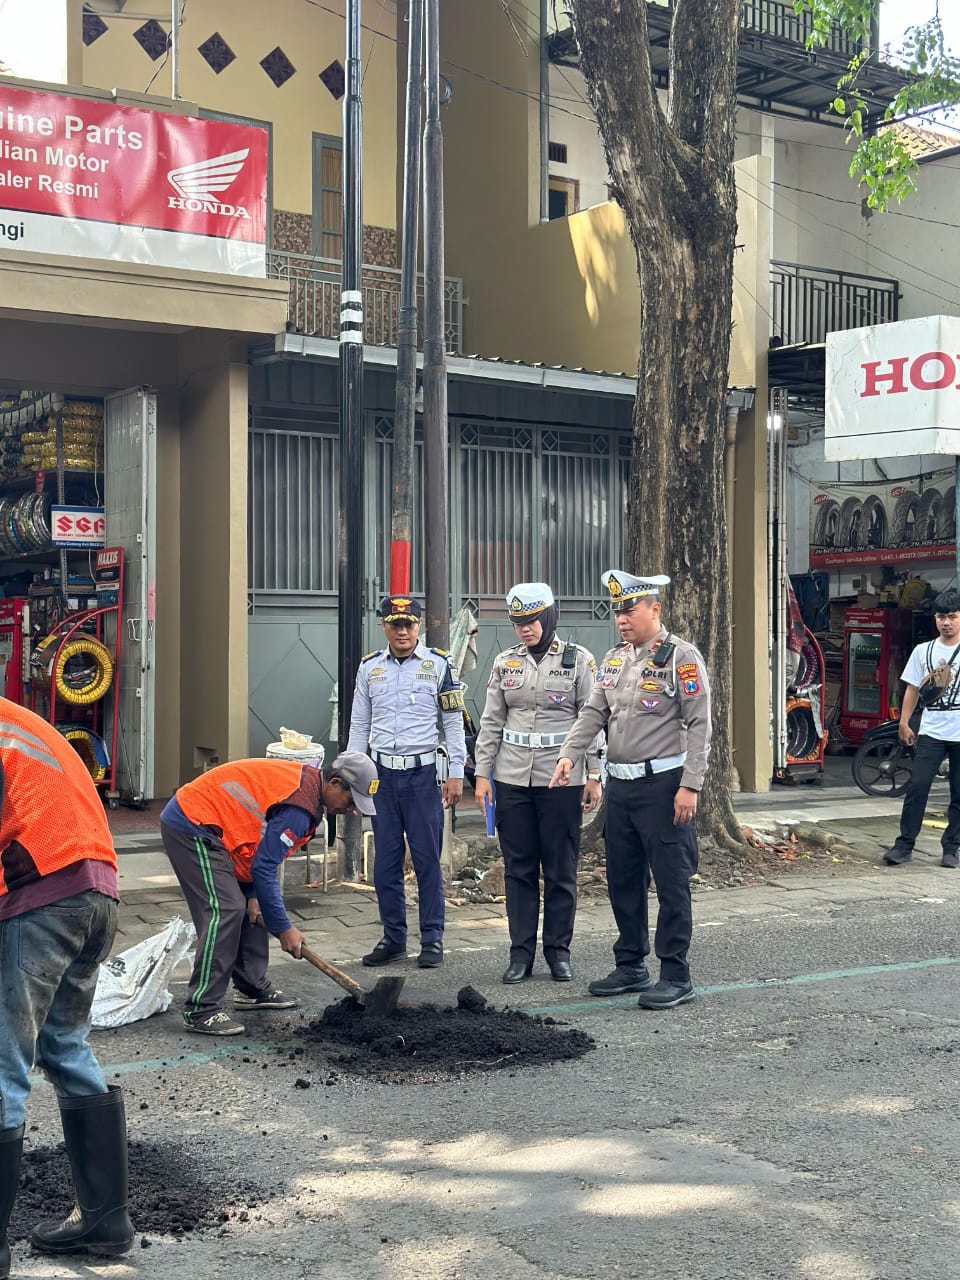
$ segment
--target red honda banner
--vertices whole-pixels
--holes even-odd
[[[0,245],[8,249],[108,258],[200,270],[265,276],[266,216],[268,138],[266,129],[220,121],[193,118],[0,85]]]

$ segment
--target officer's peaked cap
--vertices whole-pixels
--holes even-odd
[[[386,596],[380,601],[379,613],[382,620],[387,622],[408,621],[415,622],[420,620],[422,616],[422,607],[419,601],[403,595]]]
[[[650,575],[639,577],[620,569],[610,569],[602,575],[601,580],[609,593],[614,611],[628,610],[641,599],[658,599],[661,588],[671,582],[668,575]]]
[[[552,590],[548,584],[541,582],[520,583],[511,588],[506,597],[509,617],[515,622],[535,621],[538,616],[555,603],[555,598]]]

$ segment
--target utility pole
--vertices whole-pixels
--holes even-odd
[[[423,18],[423,0],[410,0],[408,19],[408,52],[401,249],[401,278],[398,322],[397,371],[394,426],[390,584],[390,594],[409,594],[411,590],[411,554],[417,343],[417,306],[416,287],[419,209]]]
[[[447,516],[448,466],[447,390],[444,311],[445,276],[444,265],[443,145],[440,117],[439,32],[439,0],[426,0],[425,40],[426,50],[426,122],[424,132],[424,353],[423,365],[425,482],[424,487],[426,582],[426,616],[429,645],[446,649],[449,645],[449,558]]]
[[[180,50],[181,0],[171,0],[171,24],[170,47],[171,75],[171,98],[177,101],[180,97]]]
[[[343,111],[343,236],[339,347],[339,496],[338,731],[340,751],[346,749],[355,677],[362,654],[362,597],[365,575],[363,515],[363,300],[361,276],[362,234],[362,139],[360,45],[360,0],[346,0],[346,92]],[[343,822],[342,874],[345,880],[356,877],[360,835],[359,818]]]
[[[549,32],[549,0],[540,0],[539,49],[539,70],[540,80],[539,103],[540,181],[540,222],[549,221],[549,143],[550,129]]]

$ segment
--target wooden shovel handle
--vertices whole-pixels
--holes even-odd
[[[301,948],[301,956],[347,991],[356,999],[362,1003],[365,991],[356,981],[302,943]]]

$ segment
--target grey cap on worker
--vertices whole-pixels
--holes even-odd
[[[379,784],[377,769],[370,757],[359,752],[345,752],[337,757],[330,766],[330,770],[350,786],[354,802],[358,812],[362,815],[370,817],[375,816],[376,810],[372,797],[376,794]]]

